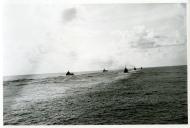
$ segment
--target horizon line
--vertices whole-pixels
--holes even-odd
[[[68,70],[64,72],[56,72],[42,73],[27,74],[23,74],[11,75],[3,75],[3,77],[19,76],[27,76],[28,74],[28,76],[32,75],[36,75],[51,74],[59,74],[63,73],[63,74],[67,72]],[[143,67],[144,68],[149,68],[164,67],[170,67],[174,66],[172,67],[179,66],[186,66],[189,64],[184,64],[180,65],[171,65],[167,66],[169,65],[161,66],[143,66],[145,67],[142,66],[138,67],[134,66],[134,67],[139,68]],[[72,71],[71,69],[71,71],[75,73],[82,72],[90,72],[101,71],[104,69],[100,70],[90,70],[76,71]],[[121,70],[121,68],[117,68],[113,69],[110,69],[111,70],[109,71]],[[110,70],[109,69],[105,68],[106,70]],[[132,68],[127,68],[130,69]]]

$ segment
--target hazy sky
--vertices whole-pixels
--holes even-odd
[[[100,70],[104,67],[108,69],[115,69],[122,68],[126,65],[129,67],[136,66],[151,66],[178,65],[187,64],[186,51],[186,4],[100,4],[68,5],[57,3],[59,4],[26,4],[17,3],[11,4],[4,4],[4,16],[3,20],[4,24],[3,32],[4,36],[4,75],[30,74],[37,73],[43,73],[64,72],[68,70],[75,71]]]

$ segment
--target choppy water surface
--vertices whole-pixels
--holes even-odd
[[[177,66],[175,67],[170,67],[148,68],[142,70],[132,71],[127,74],[122,73],[122,71],[113,71],[104,73],[98,72],[72,76],[61,76],[33,79],[26,79],[10,81],[5,81],[3,89],[4,95],[4,114],[3,116],[5,125],[28,124],[46,124],[50,125],[55,124],[176,124],[187,123],[187,66]]]

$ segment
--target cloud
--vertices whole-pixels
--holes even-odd
[[[185,42],[181,35],[182,34],[178,32],[180,31],[173,32],[173,35],[167,34],[169,35],[164,35],[160,33],[155,30],[154,31],[149,29],[148,27],[142,26],[137,26],[132,29],[133,30],[128,31],[124,34],[127,35],[124,40],[128,40],[130,48],[140,49],[141,50],[145,51],[152,48],[169,47],[177,46],[181,46],[185,45]]]
[[[63,15],[63,21],[65,22],[69,22],[76,18],[77,16],[77,12],[76,8],[71,8],[64,10]]]
[[[161,37],[159,36],[155,36],[155,33],[144,26],[137,26],[135,27],[130,31],[126,34],[131,33],[129,36],[127,36],[128,39],[126,40],[129,40],[129,44],[131,48],[144,49],[154,48],[158,46],[159,46],[157,42],[157,39]]]
[[[111,58],[105,59],[106,58],[102,59],[98,58],[100,59],[94,59],[89,63],[92,65],[99,65],[99,67],[104,68],[106,67],[109,68],[116,65],[116,63],[114,59],[115,58]]]
[[[142,40],[138,42],[142,42],[140,43],[132,42],[132,43],[131,47],[134,48],[140,48],[141,49],[154,48],[158,46],[154,44],[156,44],[156,42],[151,41],[142,39]]]

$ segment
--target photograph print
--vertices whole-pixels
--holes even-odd
[[[32,2],[12,2],[9,0],[3,3],[3,113],[3,125],[119,125],[142,124],[188,124],[187,95],[187,25],[186,18],[187,3],[120,3],[72,4]]]

